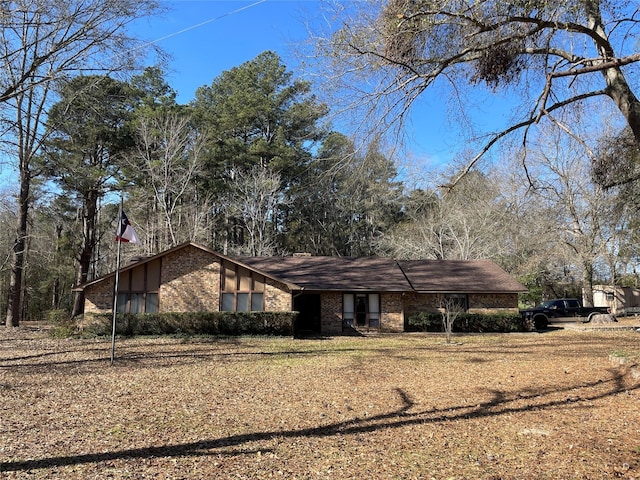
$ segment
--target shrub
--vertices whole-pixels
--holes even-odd
[[[70,315],[68,311],[60,309],[56,310],[49,310],[46,314],[46,321],[54,327],[50,331],[51,336],[58,338],[65,338],[70,337],[78,333],[78,327],[77,323]]]
[[[168,313],[138,314],[118,314],[116,320],[116,333],[124,336],[145,335],[180,334],[195,335],[199,334],[222,335],[292,335],[294,322],[298,312],[172,312]],[[84,335],[99,336],[111,335],[113,317],[111,313],[85,315]]]
[[[519,314],[511,313],[479,314],[471,313],[461,313],[457,317],[453,326],[453,331],[462,333],[483,332],[516,332],[531,331],[534,329]],[[443,331],[443,325],[442,314],[438,312],[419,312],[408,317],[407,331],[439,332]]]

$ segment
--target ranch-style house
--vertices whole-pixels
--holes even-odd
[[[233,257],[224,255],[190,241],[150,257],[133,262],[120,269],[117,308],[119,312],[134,313],[228,311],[299,311],[296,330],[325,335],[339,335],[348,331],[404,332],[406,320],[411,314],[422,311],[436,311],[445,298],[470,313],[518,312],[518,293],[526,291],[525,287],[490,260],[399,260],[377,257],[336,257],[301,255],[282,257]],[[112,312],[115,272],[78,286],[85,296],[84,314]]]

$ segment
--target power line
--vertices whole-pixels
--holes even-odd
[[[179,35],[206,25],[251,8],[263,3],[267,2],[269,0],[258,0],[258,1],[218,16],[209,19],[194,25],[188,27],[178,31],[159,38],[155,40],[149,42],[144,46],[155,44],[162,41]]]

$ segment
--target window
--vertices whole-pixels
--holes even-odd
[[[235,294],[231,293],[223,293],[222,296],[222,301],[221,310],[224,311],[234,311],[235,309]]]
[[[116,306],[117,313],[157,313],[159,310],[159,296],[161,265],[161,260],[157,259],[135,267],[120,273]]]
[[[236,294],[236,310],[239,311],[248,311],[249,309],[249,302],[248,304],[249,297],[249,293],[240,293],[240,292]]]
[[[133,314],[144,313],[158,313],[158,293],[139,293],[119,292],[116,308],[117,313],[129,313]]]
[[[343,324],[346,326],[353,326],[355,309],[354,308],[354,294],[343,294]]]
[[[380,328],[380,302],[378,294],[368,294],[368,301],[369,312],[368,310],[369,318],[369,326],[373,328]]]
[[[135,314],[144,312],[143,308],[144,302],[144,293],[130,293],[130,300],[129,313]]]
[[[127,312],[128,298],[128,293],[118,293],[117,300],[116,312],[119,313],[123,313]]]
[[[379,328],[381,320],[380,303],[380,295],[376,293],[345,293],[343,296],[343,327],[347,328],[351,327],[372,328]]]
[[[223,262],[221,274],[221,287],[222,291],[220,309],[222,311],[264,311],[264,300],[265,278],[263,276],[244,268],[230,262]]]
[[[263,294],[261,293],[253,292],[251,296],[251,310],[254,311],[259,311],[263,310]]]
[[[159,305],[158,297],[158,293],[147,293],[145,300],[145,313],[157,313]]]
[[[235,292],[231,293],[227,292],[223,292],[221,296],[221,304],[220,311],[264,311],[264,306],[263,293],[251,292]]]

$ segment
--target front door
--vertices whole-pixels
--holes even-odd
[[[376,329],[380,328],[381,311],[380,306],[380,294],[376,293],[343,293],[343,331],[348,331],[354,329],[368,328]]]
[[[302,294],[294,298],[293,306],[295,311],[299,312],[294,329],[295,336],[307,336],[320,335],[321,331],[321,307],[320,294]]]

